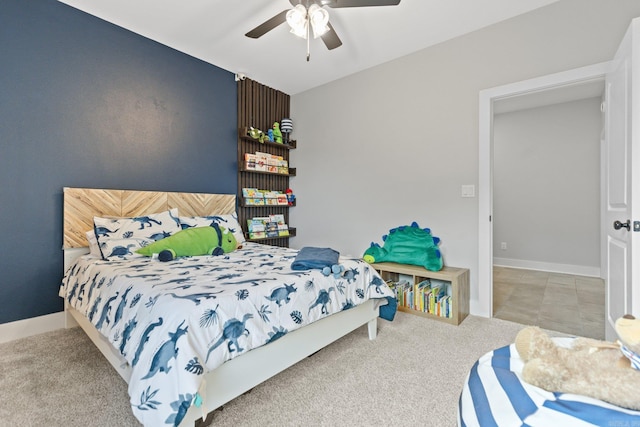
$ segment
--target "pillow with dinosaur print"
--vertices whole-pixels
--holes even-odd
[[[245,241],[242,229],[238,222],[236,213],[225,214],[206,216],[184,217],[180,216],[180,220],[182,229],[185,229],[194,227],[213,226],[214,223],[221,227],[223,227],[231,232],[235,237],[238,245],[242,245]]]
[[[128,259],[143,256],[135,253],[136,250],[173,234],[181,230],[178,209],[174,208],[168,211],[136,217],[126,218],[108,218],[94,217],[94,230],[103,259],[107,260],[122,259]]]

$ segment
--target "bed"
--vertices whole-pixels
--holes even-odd
[[[458,408],[458,425],[462,427],[481,426],[522,426],[543,427],[552,426],[575,427],[611,426],[640,426],[640,412],[626,409],[589,397],[566,393],[553,393],[527,383],[520,378],[524,364],[515,347],[515,343],[497,349],[486,354],[479,359],[470,370],[460,396]],[[560,346],[571,347],[571,337],[557,337],[553,339]]]
[[[150,233],[145,227],[161,223],[159,215],[165,215],[165,226],[174,219],[177,227],[189,220],[234,217],[236,203],[234,195],[71,188],[64,188],[63,240],[65,272],[59,295],[64,298],[68,327],[79,325],[128,384],[133,413],[143,425],[190,425],[222,405],[357,328],[366,324],[370,339],[375,339],[380,308],[394,296],[375,271],[360,259],[339,258],[347,274],[325,276],[319,269],[295,270],[290,268],[299,251],[245,242],[241,249],[219,256],[186,257],[163,263],[152,257],[136,256],[125,244],[109,247],[105,240],[98,243],[103,256],[89,253],[88,231],[92,229],[100,239],[98,220],[112,221],[144,218],[137,229]],[[243,238],[236,224],[227,230]]]

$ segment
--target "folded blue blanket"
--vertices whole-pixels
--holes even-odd
[[[325,267],[330,267],[338,263],[340,253],[330,248],[304,247],[299,250],[299,251],[291,266],[292,270],[322,269]]]

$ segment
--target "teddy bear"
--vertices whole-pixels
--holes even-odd
[[[640,358],[640,320],[627,315],[615,321],[615,329],[619,339],[616,343],[580,337],[573,339],[569,348],[558,344],[539,328],[531,326],[523,329],[516,336],[515,347],[524,363],[522,371],[522,380],[547,391],[577,394],[594,398],[628,409],[640,410]]]

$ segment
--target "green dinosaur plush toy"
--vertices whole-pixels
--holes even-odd
[[[273,126],[273,130],[274,142],[279,143],[283,143],[282,132],[281,134],[280,126],[278,122],[274,122]]]
[[[443,262],[441,254],[438,248],[439,238],[432,236],[429,228],[421,229],[415,221],[409,226],[403,226],[391,229],[388,236],[383,236],[384,243],[383,247],[375,243],[371,243],[371,245],[364,253],[363,258],[367,263],[391,262],[421,266],[432,271],[437,271],[441,270],[443,266]]]
[[[230,232],[214,223],[212,226],[196,227],[184,229],[166,238],[159,240],[136,251],[140,255],[151,256],[158,253],[158,259],[163,262],[170,261],[178,257],[187,256],[210,255],[220,255],[234,251],[238,246],[235,236]]]
[[[254,139],[258,140],[261,144],[262,143],[269,138],[267,136],[262,130],[252,127],[250,127],[247,133],[247,135]]]

